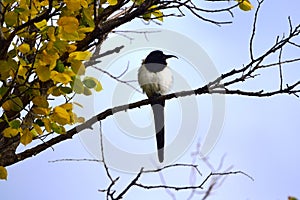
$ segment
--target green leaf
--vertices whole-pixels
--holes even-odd
[[[67,51],[68,42],[59,40],[57,40],[54,42],[54,46],[58,51],[63,52]]]
[[[84,86],[80,79],[79,78],[75,78],[75,79],[72,84],[72,87],[75,93],[80,94],[82,94],[84,91]]]
[[[8,54],[7,54],[9,58],[14,58],[17,54],[17,53],[16,49],[13,49],[9,51]]]
[[[24,12],[26,10],[23,8],[15,8],[13,11],[16,13]]]
[[[150,12],[145,14],[144,13],[143,18],[145,21],[149,21],[151,18],[151,13]]]
[[[65,68],[64,63],[63,65],[62,61],[58,60],[56,63],[56,65],[54,69],[55,70],[58,72],[62,73],[63,71],[64,73]]]
[[[140,5],[145,1],[143,0],[133,0],[135,4]]]
[[[103,89],[101,84],[96,78],[92,77],[84,77],[86,78],[82,81],[85,86],[90,89],[94,88],[97,92],[101,91]]]
[[[83,21],[87,24],[88,24],[89,27],[95,27],[94,21],[92,17],[93,15],[91,9],[87,8],[83,8],[83,12],[82,10],[83,16]]]
[[[65,94],[69,94],[73,92],[72,88],[68,87],[61,87],[59,88],[61,92]]]
[[[42,65],[38,65],[36,68],[36,72],[39,78],[42,82],[48,81],[50,78],[50,72],[49,67]]]
[[[8,91],[8,87],[1,86],[0,91],[0,100],[4,94]]]
[[[95,81],[93,81],[95,80],[89,77],[87,77],[82,81],[84,85],[88,88],[90,88],[90,89],[95,87],[97,85]]]
[[[5,15],[5,19],[4,17],[5,21],[5,24],[6,22],[7,26],[12,26],[16,24],[17,23],[18,15],[16,12],[10,11],[11,12],[7,12]]]
[[[4,2],[8,4],[8,3],[12,3],[16,0],[4,0]]]
[[[65,128],[62,126],[60,126],[55,123],[51,123],[51,129],[55,132],[59,134],[63,134],[66,133]]]
[[[85,87],[83,93],[84,95],[88,96],[92,95],[92,94],[91,90]]]
[[[40,119],[36,119],[35,124],[39,125],[40,126],[44,126],[44,122]]]
[[[11,68],[11,67],[6,60],[0,60],[0,74],[5,73],[3,72],[8,72]]]
[[[16,119],[14,120],[10,122],[9,121],[9,126],[14,129],[16,129],[20,128],[21,122],[20,120]]]

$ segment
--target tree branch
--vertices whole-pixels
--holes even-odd
[[[180,97],[184,97],[193,95],[210,94],[235,94],[249,96],[264,97],[271,96],[279,94],[292,94],[297,95],[297,93],[300,93],[300,89],[294,89],[300,85],[300,81],[297,82],[291,85],[287,85],[286,88],[274,91],[268,92],[264,92],[263,90],[255,92],[246,91],[238,90],[233,90],[225,88],[222,84],[219,84],[220,81],[215,81],[221,78],[217,78],[216,80],[211,82],[204,86],[193,90],[182,91],[164,95],[156,99],[146,99],[132,103],[118,106],[108,109],[100,113],[88,120],[84,123],[77,126],[71,129],[65,134],[55,137],[44,143],[20,153],[10,160],[2,161],[0,165],[5,166],[11,165],[21,161],[32,156],[36,155],[50,147],[61,142],[65,140],[70,139],[76,134],[83,130],[91,128],[93,124],[99,121],[103,120],[112,115],[116,113],[130,109],[139,108],[142,106],[148,105],[152,103],[158,102],[162,100],[168,100]]]

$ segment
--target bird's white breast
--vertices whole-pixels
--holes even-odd
[[[148,96],[152,96],[152,94],[156,93],[163,94],[167,93],[171,88],[173,83],[173,78],[172,73],[169,67],[165,67],[162,71],[156,72],[152,72],[148,71],[144,64],[140,67],[140,68],[138,72],[138,81],[140,85],[143,90]]]

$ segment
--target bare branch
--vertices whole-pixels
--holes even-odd
[[[252,27],[252,34],[251,34],[249,47],[250,49],[249,48],[250,52],[250,57],[252,61],[254,60],[253,47],[253,43],[256,31],[256,27],[258,16],[259,11],[262,4],[264,0],[259,1],[259,0],[258,1],[258,6],[255,12],[254,19]]]
[[[118,200],[118,199],[122,199],[125,194],[127,193],[130,188],[132,188],[132,186],[136,185],[138,180],[142,174],[143,170],[143,168],[141,168],[139,172],[136,176],[126,187],[115,199]]]
[[[103,135],[102,132],[102,124],[100,120],[99,123],[100,129],[99,127],[100,133],[100,142],[101,154],[103,165],[104,166],[107,177],[109,178],[111,182],[115,182],[114,181],[109,171],[109,169],[105,161],[104,152],[103,140],[102,135]]]
[[[49,163],[64,162],[80,162],[84,161],[89,162],[103,162],[102,160],[96,159],[89,159],[85,158],[79,159],[65,158],[67,159],[60,159],[49,161],[48,161]]]
[[[279,64],[278,63],[279,71],[280,85],[279,87],[281,91],[283,88],[283,82],[282,67],[282,61],[281,63],[282,55],[282,49],[283,51],[282,47],[279,52],[278,62]]]
[[[178,191],[181,190],[186,190],[199,189],[203,189],[203,185],[213,176],[224,176],[236,174],[241,174],[246,176],[252,180],[254,180],[253,178],[244,172],[240,171],[231,171],[229,172],[220,172],[214,173],[212,172],[204,179],[205,180],[198,185],[192,186],[193,185],[183,186],[178,186],[160,185],[144,185],[140,183],[136,183],[133,185],[146,189],[170,189]]]

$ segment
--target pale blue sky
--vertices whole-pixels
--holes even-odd
[[[209,155],[212,163],[217,166],[222,156],[226,154],[224,166],[234,165],[234,170],[242,170],[255,178],[254,182],[241,175],[234,175],[227,178],[221,187],[214,192],[210,199],[218,200],[231,199],[272,199],[276,200],[286,199],[290,195],[300,197],[299,183],[300,178],[299,145],[300,147],[299,129],[300,107],[299,100],[293,96],[282,95],[269,98],[255,98],[236,96],[226,96],[225,118],[220,138]],[[72,199],[76,200],[87,199],[105,199],[97,190],[106,186],[107,182],[102,166],[96,163],[88,162],[70,162],[48,163],[48,161],[63,158],[92,158],[76,135],[72,140],[66,141],[54,147],[54,152],[50,149],[33,158],[23,161],[8,168],[9,174],[8,181],[2,181],[0,185],[0,192],[3,199]],[[146,26],[137,19],[130,24],[120,28],[120,30],[148,28],[163,28],[177,32],[188,37],[203,48],[211,59],[220,74],[241,66],[249,61],[249,38],[251,31],[254,11],[245,12],[235,9],[233,24],[219,27],[198,20],[189,14],[184,18],[172,18],[166,19],[162,26],[154,25]],[[300,23],[298,8],[300,4],[298,0],[277,1],[265,0],[258,20],[257,35],[255,42],[255,54],[257,55],[274,43],[276,36],[287,32],[289,27],[287,17],[290,16],[294,24]],[[196,97],[199,115],[198,121],[200,125],[195,140],[203,138],[211,119],[211,99],[208,95]],[[103,131],[114,141],[123,149],[134,151],[134,146],[125,142],[127,135],[122,133],[114,118],[110,118],[103,121]],[[117,83],[104,77],[102,81],[105,90],[95,96],[96,100],[92,98],[93,106],[93,112],[98,113],[111,104],[114,90],[109,89]],[[201,86],[205,80],[194,78],[194,72],[188,63],[184,59],[170,61],[172,68],[186,78],[192,87]],[[275,69],[271,71],[245,85],[238,85],[242,88],[272,88],[278,85],[278,77]],[[177,113],[181,111],[178,103],[173,100],[167,103],[167,136],[171,141],[174,136],[169,134],[177,131],[176,122],[181,120]],[[172,199],[164,190],[143,191],[139,189],[132,189],[124,199]],[[137,66],[148,51],[138,50],[129,55],[130,59],[123,56],[110,64],[112,72],[118,72],[115,67],[130,60],[130,70],[136,70]],[[188,185],[189,171],[175,171],[169,173],[167,180],[171,183],[183,183],[178,181],[182,179]],[[284,73],[286,82],[300,79],[299,64],[289,65]],[[144,108],[129,112],[135,122],[144,116],[140,113],[145,113],[147,121],[143,120],[144,126],[151,122],[150,108]],[[121,176],[120,188],[124,187],[131,175],[114,171],[114,176]],[[147,176],[142,179],[147,184],[160,183],[158,176]],[[191,160],[189,153],[195,148],[195,142],[178,162],[187,162]],[[153,143],[146,141],[146,137],[141,151],[148,152],[153,150]],[[287,57],[300,56],[300,51],[286,50]],[[173,192],[178,199],[186,199],[187,194],[183,192]],[[137,93],[131,99],[141,99],[146,97]],[[203,173],[209,173],[208,169],[203,169]],[[224,15],[215,18],[223,19]],[[172,48],[166,50],[172,53]],[[182,71],[181,66],[187,69]],[[96,127],[94,134],[98,132]]]

